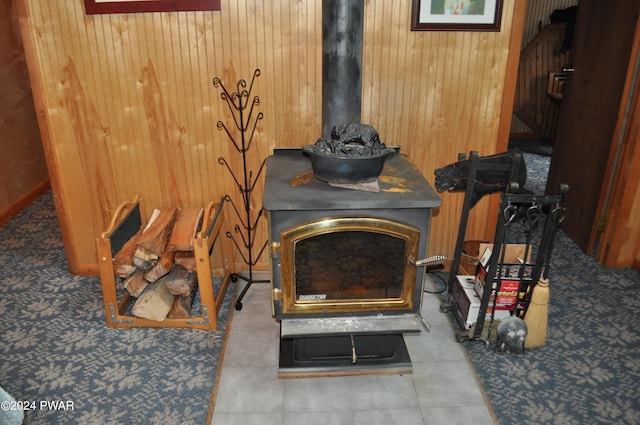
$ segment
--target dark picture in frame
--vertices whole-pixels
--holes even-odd
[[[412,8],[411,31],[500,31],[500,26],[503,0],[413,0]]]
[[[108,0],[84,0],[85,6],[86,14],[105,14],[128,13],[162,12],[183,11],[220,11],[220,0],[130,0],[126,1]]]

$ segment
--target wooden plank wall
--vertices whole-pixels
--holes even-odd
[[[85,16],[82,0],[16,0],[43,138],[70,267],[73,273],[97,273],[94,239],[103,230],[116,206],[140,194],[145,211],[164,206],[201,206],[228,193],[241,206],[237,185],[217,159],[224,156],[235,170],[240,170],[240,158],[216,123],[220,120],[232,127],[231,116],[211,80],[217,75],[232,91],[240,78],[250,80],[255,68],[262,70],[252,90],[260,97],[259,110],[264,113],[253,142],[249,167],[256,173],[262,160],[276,147],[297,147],[314,142],[321,134],[321,0],[298,1],[223,0],[221,12],[194,12],[100,15]],[[410,32],[411,1],[365,1],[363,100],[362,121],[373,125],[388,144],[400,146],[432,183],[434,169],[456,161],[458,153],[476,150],[484,155],[505,149],[510,121],[515,71],[512,53],[519,51],[525,0],[505,0],[501,32]],[[462,195],[444,193],[443,204],[434,217],[429,251],[453,255]],[[469,237],[491,235],[490,199],[475,207]],[[261,206],[262,181],[257,183],[252,205],[255,213]],[[260,223],[258,240],[266,240],[266,223]],[[269,259],[263,255],[258,266],[266,267]]]
[[[35,112],[17,13],[11,0],[0,0],[0,150],[2,154],[0,161],[0,227],[36,198],[49,188],[48,175]]]

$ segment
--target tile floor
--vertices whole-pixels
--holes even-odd
[[[496,423],[461,344],[456,342],[453,329],[448,316],[439,312],[439,296],[425,293],[422,314],[431,326],[431,331],[405,335],[405,341],[412,361],[413,373],[404,375],[371,375],[342,377],[278,379],[279,325],[271,316],[269,284],[254,284],[245,297],[242,310],[234,312],[219,382],[212,425],[378,425],[469,424],[480,425]]]

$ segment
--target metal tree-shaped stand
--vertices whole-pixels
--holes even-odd
[[[241,225],[235,224],[234,229],[235,234],[240,236],[241,244],[231,232],[227,232],[226,236],[232,239],[244,262],[248,267],[248,276],[236,273],[231,274],[231,281],[236,282],[238,278],[247,282],[235,303],[235,310],[242,310],[242,300],[246,293],[253,283],[265,283],[269,280],[254,280],[253,275],[253,268],[267,246],[267,242],[262,246],[257,256],[253,257],[253,247],[255,242],[256,228],[263,211],[261,207],[254,220],[251,213],[251,194],[267,160],[263,160],[255,178],[252,171],[248,169],[247,160],[247,153],[251,146],[252,140],[259,120],[264,117],[260,111],[253,120],[254,106],[259,105],[259,97],[255,96],[251,99],[251,92],[255,78],[260,75],[260,70],[256,68],[248,90],[246,81],[242,79],[238,81],[235,92],[229,93],[218,76],[213,79],[213,85],[222,89],[221,97],[226,102],[233,117],[235,125],[239,132],[239,140],[231,134],[223,122],[217,121],[217,128],[225,131],[236,149],[242,156],[243,169],[240,181],[223,156],[218,158],[218,162],[227,168],[241,193],[243,202],[243,209],[238,209],[229,195],[225,195],[225,201],[230,202],[240,221]]]

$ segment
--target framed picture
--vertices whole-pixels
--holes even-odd
[[[85,6],[86,14],[105,14],[128,13],[160,12],[181,11],[216,11],[220,10],[220,0],[129,0],[125,1],[113,0],[84,0]]]
[[[503,0],[413,0],[411,30],[416,31],[500,31],[500,25],[502,10]]]

